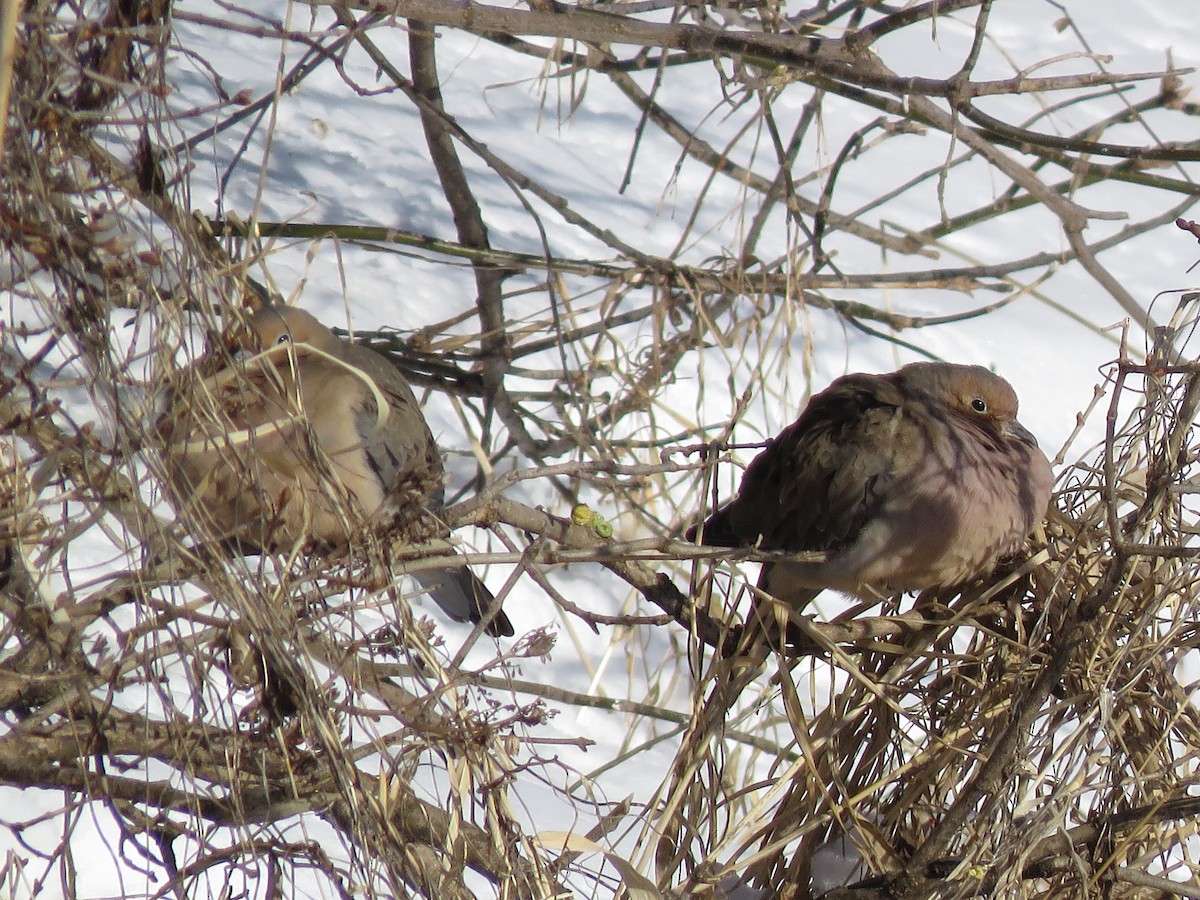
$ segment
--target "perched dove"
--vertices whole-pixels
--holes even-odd
[[[824,561],[763,564],[758,587],[798,611],[826,587],[871,600],[899,592],[960,585],[988,571],[1000,559],[1016,552],[1046,513],[1053,479],[1049,462],[1032,435],[1017,422],[1018,397],[1006,381],[982,367],[918,362],[886,375],[853,374],[840,378],[812,398],[798,419],[769,444],[748,466],[736,498],[686,534],[689,539],[716,546],[750,546],[795,552],[826,551]]]
[[[237,337],[241,357],[209,377],[196,379],[185,392],[178,393],[160,422],[168,471],[180,505],[204,520],[214,533],[247,550],[293,550],[311,542],[332,547],[345,546],[368,525],[376,529],[414,526],[419,533],[445,532],[437,523],[444,493],[442,460],[414,394],[399,370],[383,355],[340,339],[305,311],[283,306],[268,306],[249,318],[249,333]],[[444,611],[456,621],[488,621],[487,630],[491,635],[513,635],[513,626],[482,582],[465,566],[412,573]]]

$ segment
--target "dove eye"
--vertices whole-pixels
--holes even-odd
[[[279,345],[289,343],[291,342],[291,336],[288,332],[283,332],[276,340],[276,344]]]
[[[985,400],[980,397],[974,397],[971,402],[971,406],[974,411],[978,413],[983,414],[988,411],[988,406]]]

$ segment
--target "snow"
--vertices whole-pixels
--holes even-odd
[[[635,108],[604,78],[592,72],[575,85],[540,81],[541,63],[468,35],[440,28],[439,57],[445,106],[469,133],[597,224],[646,253],[668,255],[681,246],[680,261],[694,265],[740,252],[746,223],[744,187],[682,156],[679,146],[650,126],[634,148]],[[389,84],[360,52],[351,51],[342,70],[325,63],[269,111],[269,127],[254,116],[190,150],[190,205],[200,213],[285,222],[330,222],[385,226],[453,239],[454,229],[413,106],[400,92],[377,94]],[[1021,418],[1052,455],[1072,431],[1105,365],[1117,355],[1116,328],[1126,314],[1072,263],[1014,302],[986,316],[899,335],[933,356],[994,366],[1023,397]],[[808,395],[847,371],[887,371],[919,357],[907,350],[862,335],[829,313],[793,300],[777,308],[772,351],[781,355],[766,384],[749,381],[755,361],[718,346],[701,353],[658,402],[657,421],[638,433],[653,439],[698,422],[726,423],[742,390],[754,390],[736,440],[758,441],[792,421]],[[344,242],[280,239],[268,241],[253,274],[329,324],[361,330],[417,329],[472,312],[475,284],[467,266],[404,247],[365,249]],[[544,749],[555,762],[539,771],[556,789],[531,776],[514,789],[528,831],[588,830],[610,802],[652,803],[670,767],[679,736],[675,725],[551,702],[558,712],[533,738],[589,739],[586,750],[566,742]],[[687,709],[690,687],[676,660],[677,635],[653,628],[631,640],[607,627],[595,634],[558,610],[539,589],[522,583],[506,603],[519,633],[549,624],[560,633],[551,657],[521,661],[518,677],[566,689]],[[269,95],[275,73],[295,66],[305,47],[210,26],[204,15],[250,24],[252,20],[216,3],[188,2],[175,26],[178,45],[208,62],[211,72],[181,51],[172,56],[170,109],[181,112],[214,104],[212,72],[219,73],[225,92]],[[1182,1],[1140,5],[1094,2],[1071,11],[1111,71],[1154,71],[1164,66],[1164,47],[1176,42],[1175,65],[1193,65],[1199,42],[1179,28],[1195,18]],[[478,156],[458,147],[497,248],[581,259],[612,260],[615,251],[534,198],[529,205]],[[937,260],[886,254],[839,233],[827,245],[844,271],[898,271],[1068,249],[1052,215],[1034,208],[1008,222],[1004,234],[986,225],[954,236]],[[1075,35],[1051,27],[1061,13],[1054,4],[1016,0],[996,5],[977,77],[1004,79],[1042,59],[1078,51]],[[1187,287],[1194,248],[1168,224],[1101,257],[1112,273],[1144,306],[1163,291]],[[846,164],[839,177],[838,210],[844,213],[944,161],[921,136],[893,136],[883,157],[873,152]],[[861,214],[865,224],[930,224],[973,208],[998,188],[975,163],[950,171],[943,198],[933,188]],[[657,98],[718,149],[757,113],[757,106],[711,108],[713,69],[702,65],[666,80]],[[879,50],[895,68],[919,58],[928,77],[945,77],[956,69],[971,40],[973,13],[959,24],[942,19],[936,36],[904,33],[882,41]],[[623,583],[590,563],[549,572],[549,579],[577,605],[609,614],[628,611],[632,598]],[[427,398],[426,415],[448,458],[451,495],[474,475],[474,459],[452,399],[434,390]],[[1115,182],[1080,194],[1082,205],[1130,213],[1127,220],[1091,222],[1085,235],[1091,242],[1163,209],[1162,199],[1146,189]],[[868,297],[830,291],[915,315],[942,316],[996,301],[1000,293],[892,290]],[[88,854],[87,897],[153,892],[160,886],[137,875],[133,863],[114,868],[109,849]],[[550,319],[540,271],[509,279],[506,315],[544,334]],[[72,548],[73,577],[85,581],[119,563],[126,549],[99,535]],[[600,316],[594,281],[566,275],[558,315],[590,322]],[[258,13],[287,19],[290,28],[320,36],[332,17],[301,4],[263,3]],[[809,164],[827,165],[865,119],[822,120],[822,150]],[[763,136],[738,142],[732,159],[769,174],[774,151]],[[787,256],[789,228],[776,211],[755,252],[764,260]],[[408,71],[406,33],[398,28],[372,30],[371,37],[399,70]],[[1092,106],[1057,111],[1035,126],[1067,135],[1093,118]],[[144,349],[150,338],[133,316],[111,322],[114,335]],[[561,498],[534,481],[512,493],[523,502],[561,506]],[[601,806],[588,816],[566,801],[565,786],[574,782]],[[654,334],[648,324],[618,332],[633,358]],[[808,93],[776,105],[785,139]],[[27,830],[21,840],[49,847],[60,833],[52,821]],[[79,387],[60,393],[85,422],[89,395]],[[485,533],[467,529],[460,536],[469,549],[498,549]],[[1077,459],[1100,435],[1095,417],[1067,459]],[[636,857],[647,850],[636,831],[618,841],[618,851]],[[557,354],[544,351],[519,363],[530,369],[559,366]],[[37,316],[37,311],[6,299],[8,323]],[[62,798],[24,794],[19,802],[53,810]],[[1076,55],[1031,75],[1080,71]],[[1086,329],[1044,299],[1049,298],[1108,331]],[[1002,116],[1024,101],[1002,98],[981,108]],[[498,589],[512,569],[498,564],[487,572],[487,583]],[[618,390],[620,379],[597,373],[593,390]],[[582,396],[573,411],[581,421],[596,407]],[[469,334],[476,328],[470,316],[447,332]],[[21,844],[0,834],[0,847],[21,854]],[[225,105],[206,119],[215,126],[232,110]],[[531,378],[513,381],[536,391],[547,386]],[[654,73],[637,73],[636,82],[648,90]],[[201,123],[173,126],[181,139]],[[100,821],[96,841],[115,840]],[[451,642],[461,629],[439,622]],[[3,790],[0,803],[18,802],[13,790]],[[635,149],[629,186],[619,190]],[[735,300],[749,316],[755,299]]]

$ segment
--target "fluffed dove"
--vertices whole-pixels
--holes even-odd
[[[342,340],[305,311],[285,306],[268,306],[249,318],[249,333],[234,336],[240,359],[177,394],[160,423],[169,475],[180,506],[203,519],[216,535],[249,550],[287,551],[312,542],[330,547],[345,546],[368,525],[377,531],[415,526],[419,532],[446,532],[437,522],[444,496],[442,460],[413,392],[397,367],[381,353]],[[454,620],[478,622],[491,615],[486,631],[493,635],[513,635],[512,624],[483,583],[465,566],[412,573],[444,611]]]
[[[764,550],[825,551],[824,561],[764,563],[758,583],[761,589],[798,611],[826,587],[870,600],[901,592],[960,585],[990,570],[999,559],[1015,553],[1046,512],[1053,479],[1050,464],[1031,434],[1016,421],[1018,400],[1010,384],[984,367],[917,362],[888,375],[853,374],[838,379],[811,399],[796,422],[779,434],[748,466],[735,499],[688,532],[688,538],[713,546],[759,546]]]

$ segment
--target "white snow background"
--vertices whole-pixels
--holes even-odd
[[[617,193],[633,149],[636,112],[605,79],[592,75],[578,109],[569,111],[563,85],[541,80],[538,62],[443,27],[438,52],[445,107],[471,134],[552,190],[582,204],[577,211],[646,252],[667,255],[681,241],[691,264],[739,252],[744,188],[681,156],[679,146],[650,126],[637,147],[630,185]],[[275,104],[271,126],[244,122],[190,148],[190,206],[201,213],[274,221],[376,224],[452,238],[455,232],[413,108],[403,97],[356,96],[333,65],[325,65]],[[1123,311],[1071,262],[1029,295],[988,316],[900,335],[937,358],[992,366],[1013,384],[1022,400],[1021,419],[1052,456],[1062,447],[1116,351]],[[420,251],[373,252],[334,242],[279,239],[254,275],[331,326],[416,330],[473,310],[476,288],[469,268]],[[781,340],[792,343],[794,362],[770,384],[745,383],[746,363],[720,347],[705,352],[660,402],[661,414],[718,425],[727,421],[737,392],[754,392],[737,439],[755,441],[792,421],[807,395],[848,371],[887,371],[920,356],[845,327],[832,313],[796,304],[779,310]],[[1200,30],[1193,5],[1181,0],[1136,4],[1098,0],[1060,5],[1033,0],[997,2],[977,78],[1005,78],[1046,58],[1073,55],[1036,75],[1089,70],[1073,33],[1053,28],[1065,8],[1113,73],[1163,70],[1168,46],[1178,67],[1200,62]],[[596,635],[557,609],[540,590],[518,590],[505,603],[519,634],[550,623],[562,631],[551,659],[524,661],[520,677],[560,687],[687,709],[690,685],[674,670],[670,635],[655,632],[628,643],[604,628]],[[211,124],[224,121],[232,107],[214,104],[213,74],[229,94],[270,95],[276,70],[287,71],[304,52],[297,42],[273,42],[206,22],[205,16],[253,28],[255,20],[218,3],[178,3],[169,105],[180,112],[213,105]],[[613,766],[635,743],[674,730],[664,723],[632,723],[624,715],[564,707],[544,730],[547,737],[585,737],[594,743],[584,752],[567,743],[538,750],[561,761],[562,784],[581,776],[604,801],[649,802],[667,775],[678,734]],[[1146,307],[1161,293],[1189,287],[1196,247],[1169,223],[1102,256],[1115,278]],[[468,151],[460,151],[496,247],[537,255],[544,251],[538,222],[510,187]],[[939,18],[937,35],[906,33],[879,50],[933,78],[955,72],[971,40],[972,11],[960,22]],[[892,141],[887,171],[849,164],[840,176],[839,212],[942,162],[916,137]],[[153,875],[116,865],[118,836],[110,826],[96,826],[95,847],[78,873],[78,897],[151,896],[162,886]],[[756,110],[689,108],[689,96],[712,97],[713,67],[695,66],[666,80],[660,100],[718,145]],[[445,454],[453,496],[475,469],[454,404],[434,390],[425,412]],[[587,830],[593,823],[531,776],[513,792],[524,805],[528,831]],[[556,584],[583,608],[616,614],[629,597],[618,581],[581,565],[555,574]],[[1005,254],[1066,251],[1062,230],[1047,212],[1035,209],[1009,221]],[[945,315],[998,299],[939,291],[898,291],[870,299],[913,315]],[[551,253],[567,258],[610,259],[612,251],[533,201]],[[1162,211],[1163,203],[1135,186],[1116,184],[1086,195],[1135,222]],[[261,3],[254,13],[297,31],[324,32],[332,17],[305,4]],[[977,170],[952,174],[944,201],[949,215],[980,204],[996,187]],[[0,851],[28,855],[30,846],[51,850],[63,834],[63,822],[50,820],[17,835],[0,832]],[[833,241],[847,272],[929,265],[929,260],[883,259],[840,237]],[[77,580],[97,579],[114,560],[113,546],[99,534],[73,558]],[[10,808],[57,809],[62,797],[0,789],[0,804]],[[535,291],[509,300],[508,317],[545,321],[547,296]],[[345,76],[368,90],[387,84],[360,53],[348,55]],[[406,34],[399,28],[371,32],[401,71],[407,71]],[[827,154],[835,153],[861,121],[823,121]],[[986,241],[967,232],[949,242],[967,259],[990,257]],[[616,849],[648,873],[652,859],[634,831]],[[1067,463],[1089,453],[1103,420],[1094,416],[1067,455]],[[1062,110],[1055,127],[1068,134],[1091,119],[1090,105]],[[762,257],[788,252],[782,219],[757,250]],[[895,220],[937,222],[938,198],[929,190],[923,217],[908,207]],[[111,323],[120,340],[150,342],[129,317]],[[560,504],[534,482],[515,494],[526,503]],[[9,324],[38,318],[39,311],[5,300]],[[1042,297],[1112,331],[1104,336],[1080,325]],[[1088,241],[1126,226],[1126,221],[1092,221]],[[323,825],[311,818],[296,828],[315,840],[327,838]],[[460,532],[467,547],[487,549],[486,533]],[[507,567],[480,571],[494,589],[505,582]],[[88,420],[83,389],[75,393],[77,421]],[[1169,296],[1154,307],[1161,322],[1175,304]],[[748,142],[737,147],[738,162],[753,167]],[[450,640],[466,628],[437,619]],[[688,219],[701,192],[708,194],[695,223]],[[1133,326],[1132,351],[1141,351],[1145,337]],[[185,119],[180,142],[192,135],[197,120]],[[871,225],[888,218],[887,207],[870,212]],[[537,272],[505,286],[539,282]],[[85,808],[76,841],[93,812]],[[1130,144],[1147,140],[1131,130]],[[479,879],[480,895],[494,893]],[[623,333],[636,343],[637,327]]]

